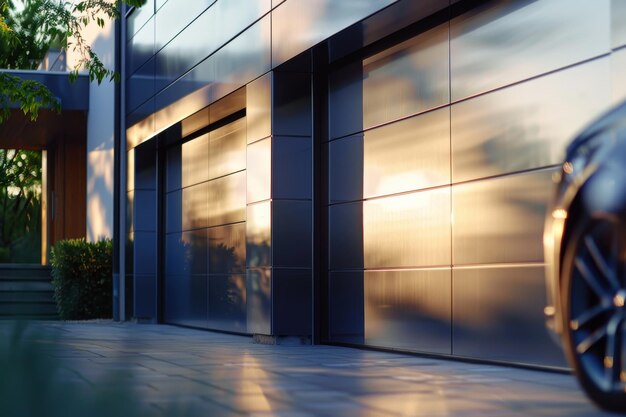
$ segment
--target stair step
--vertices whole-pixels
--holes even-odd
[[[7,281],[34,281],[51,282],[53,277],[49,276],[45,277],[31,276],[6,276],[4,277],[0,277],[0,282]]]
[[[58,320],[58,315],[53,297],[53,290],[50,266],[14,264],[0,264],[0,320]]]
[[[49,266],[35,265],[9,264],[0,264],[0,280],[10,279],[8,280],[24,279],[28,280],[35,279],[51,279],[51,269]]]
[[[42,292],[49,291],[49,292],[53,291],[53,287],[51,282],[34,281],[10,281],[0,281],[0,292],[15,291],[38,291]]]
[[[53,320],[59,320],[59,314],[23,314],[18,316],[6,316],[0,315],[0,321],[5,320],[44,320],[48,321]]]
[[[19,316],[5,315],[0,315],[0,321],[3,320],[59,320],[58,314],[27,314],[29,315],[24,314]]]
[[[0,303],[9,302],[51,302],[53,299],[53,291],[8,291],[6,292],[0,292]]]
[[[13,302],[4,302],[0,304],[0,315],[8,316],[10,315],[14,316],[27,315],[49,315],[57,313],[55,302],[43,303]]]

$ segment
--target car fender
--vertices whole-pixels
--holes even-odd
[[[618,219],[626,214],[626,166],[624,166],[624,161],[617,162],[618,156],[613,155],[609,161],[596,169],[589,177],[581,187],[578,194],[582,211],[588,216],[593,217],[606,217]]]

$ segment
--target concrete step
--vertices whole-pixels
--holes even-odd
[[[44,280],[51,281],[51,269],[49,266],[33,265],[0,264],[0,281],[8,280],[12,281],[19,280],[24,280],[28,281],[35,280]]]
[[[53,287],[51,281],[51,270],[49,266],[33,265],[0,264],[0,319],[58,320],[56,305],[53,298]]]
[[[20,292],[27,291],[52,292],[53,288],[52,283],[48,281],[25,281],[5,280],[0,282],[0,292],[9,292],[16,291]]]
[[[43,302],[39,303],[31,302],[0,302],[0,316],[44,316],[57,315],[56,304],[53,302]]]
[[[59,320],[58,314],[50,314],[48,315],[21,315],[17,316],[9,315],[0,315],[0,321],[5,320],[12,320],[10,321],[17,320],[44,320],[48,321],[53,320]]]
[[[53,298],[53,291],[2,291],[0,294],[0,303],[11,302],[50,302]]]

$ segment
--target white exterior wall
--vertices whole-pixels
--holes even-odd
[[[87,134],[87,217],[86,234],[87,240],[92,241],[113,236],[113,207],[114,171],[114,135],[115,83],[105,80],[99,85],[93,81],[90,86],[90,93]],[[92,23],[82,35],[91,44],[92,48],[107,68],[113,69],[115,64],[115,38],[114,25],[113,21],[107,21],[103,29]],[[70,47],[67,60],[69,69],[73,68],[78,57],[73,56]]]

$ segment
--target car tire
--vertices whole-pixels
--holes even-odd
[[[562,267],[561,286],[561,300],[563,323],[563,344],[566,355],[583,389],[594,402],[603,409],[620,412],[626,412],[626,309],[623,305],[626,294],[626,239],[624,224],[616,218],[607,216],[603,218],[588,218],[578,223],[576,231],[571,234],[566,246]]]

